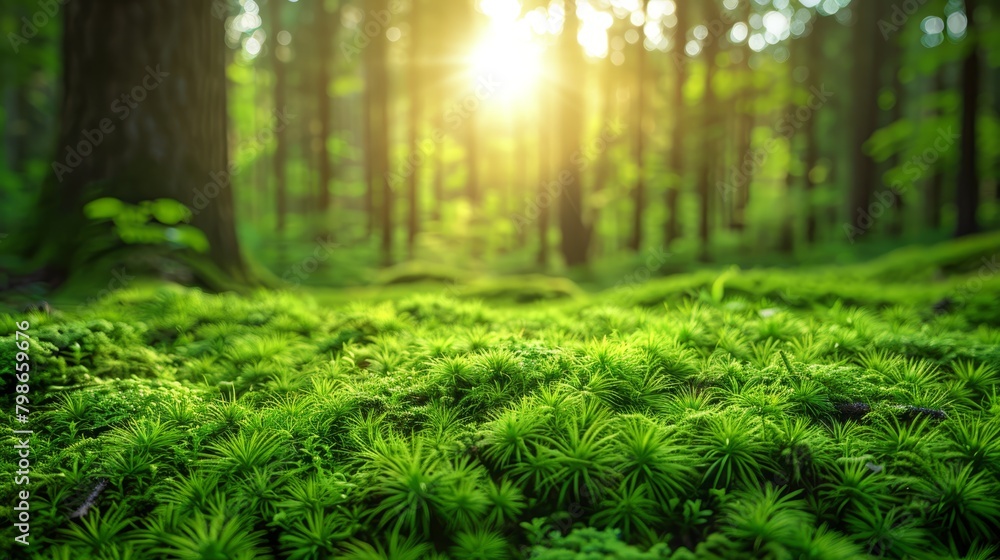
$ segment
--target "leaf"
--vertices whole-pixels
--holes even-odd
[[[84,206],[84,214],[91,219],[113,219],[121,213],[125,206],[123,202],[115,198],[108,197],[104,197],[91,201]]]
[[[720,303],[723,299],[725,282],[731,277],[737,274],[739,269],[734,266],[724,272],[713,282],[711,290],[711,297],[716,303]]]
[[[193,226],[187,225],[183,225],[167,229],[167,239],[174,242],[192,249],[198,252],[203,253],[207,252],[210,245],[207,238],[201,230]]]
[[[152,202],[151,209],[153,217],[160,222],[167,225],[175,225],[191,217],[191,212],[185,205],[173,199],[161,198]]]

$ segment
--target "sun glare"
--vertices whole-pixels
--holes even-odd
[[[528,37],[524,37],[523,34],[501,29],[491,33],[475,48],[472,54],[473,79],[487,78],[499,84],[498,94],[508,98],[515,98],[523,96],[535,86],[541,74],[541,48]]]
[[[473,80],[488,79],[498,84],[497,95],[506,100],[522,98],[534,88],[542,73],[542,47],[532,30],[528,21],[520,17],[521,8],[519,0],[483,0],[480,7],[486,15],[490,17],[490,23],[483,37],[472,51],[470,58],[470,67]]]

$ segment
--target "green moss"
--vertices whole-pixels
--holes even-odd
[[[873,277],[902,283],[911,272],[898,255],[838,277],[825,272],[738,271],[719,284],[716,271],[669,278],[588,297],[561,280],[527,277],[326,306],[301,293],[210,294],[170,285],[138,285],[76,310],[0,315],[0,369],[5,387],[0,405],[13,409],[16,321],[31,320],[32,503],[38,555],[89,555],[88,530],[102,531],[105,557],[151,557],[199,547],[289,558],[334,557],[519,558],[635,558],[860,557],[866,549],[901,558],[917,550],[940,556],[998,542],[987,529],[1000,521],[997,432],[999,340],[993,283],[949,309],[933,310],[931,304],[960,282],[983,247],[973,243],[958,256],[930,255],[926,261],[958,276],[936,283],[874,284]],[[67,517],[105,480],[84,521]],[[0,451],[0,468],[13,472],[18,458],[10,444]],[[0,481],[0,504],[12,504],[16,485]]]

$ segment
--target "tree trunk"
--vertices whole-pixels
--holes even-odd
[[[601,64],[602,83],[603,87],[601,94],[602,101],[601,122],[610,123],[616,118],[615,102],[617,94],[618,80],[616,68],[608,59]],[[609,142],[604,152],[600,154],[595,166],[593,187],[592,192],[595,197],[600,195],[603,191],[609,188],[607,184],[613,163],[611,152],[613,142]],[[591,230],[596,232],[605,203],[600,206],[592,206],[588,218]],[[595,234],[592,238],[594,255],[599,255],[603,253],[605,248],[600,235]]]
[[[376,179],[381,186],[381,211],[380,215],[382,264],[386,266],[390,265],[393,259],[394,203],[392,188],[389,177],[390,167],[389,96],[388,47],[383,30],[372,42],[369,48],[374,51],[375,58],[376,88],[375,107],[377,124],[376,137],[378,167]],[[388,0],[376,0],[376,13],[382,13],[388,10]]]
[[[963,62],[962,77],[962,104],[959,171],[956,189],[957,224],[955,236],[963,236],[978,232],[977,212],[979,201],[979,176],[977,166],[977,124],[980,72],[979,39],[974,21],[976,5],[975,0],[966,0],[965,4],[969,25],[968,33],[976,42]]]
[[[890,120],[893,123],[900,121],[904,116],[904,110],[905,89],[900,77],[900,70],[903,66],[903,54],[897,38],[893,37],[889,42],[892,46],[888,60],[888,69],[891,74],[891,84],[894,95],[894,104],[892,108]],[[889,193],[891,198],[891,211],[893,215],[888,227],[888,234],[893,237],[899,237],[904,233],[906,218],[904,210],[904,200],[895,189],[891,189]],[[889,168],[895,168],[900,164],[901,156],[897,153],[892,156],[889,161]]]
[[[534,199],[534,205],[538,211],[537,223],[539,240],[539,249],[536,259],[537,265],[544,270],[547,266],[549,259],[549,235],[551,209],[547,201],[551,201],[551,196],[546,192],[554,169],[553,162],[555,150],[555,138],[554,130],[558,128],[559,121],[555,96],[555,84],[550,82],[544,86],[538,96],[539,152],[538,184]],[[554,57],[546,52],[545,57],[547,62],[552,62]]]
[[[645,101],[644,96],[646,73],[646,51],[644,43],[644,29],[642,25],[638,26],[639,38],[636,44],[636,67],[635,86],[636,96],[635,100],[634,131],[634,158],[637,170],[637,174],[633,194],[633,229],[629,247],[632,251],[638,252],[641,247],[644,221],[643,216],[646,204],[645,200],[646,196],[645,190],[644,141],[643,123],[645,108]],[[642,13],[646,14],[646,0],[641,0],[640,9]]]
[[[578,21],[575,2],[566,2],[564,29],[559,40],[561,63],[558,74],[562,76],[561,107],[562,153],[559,163],[564,166],[553,179],[563,185],[558,205],[561,235],[560,246],[566,265],[573,268],[587,263],[590,233],[583,222],[582,210],[583,198],[580,171],[572,156],[580,147],[581,129],[580,115],[585,114],[581,86],[583,82],[583,67],[582,52],[577,39]]]
[[[701,128],[702,140],[699,168],[698,181],[699,213],[699,258],[704,261],[709,259],[711,196],[713,190],[710,184],[711,180],[711,170],[714,162],[713,149],[715,118],[715,98],[713,86],[713,80],[715,72],[715,60],[721,37],[713,37],[707,42],[701,55],[705,61],[707,67],[704,84],[704,96],[702,100],[702,124]],[[708,12],[706,21],[713,21],[718,14],[718,10],[713,0],[704,4]]]
[[[926,228],[936,232],[941,226],[941,208],[943,203],[944,181],[944,175],[940,161],[931,171],[931,177],[926,181],[924,189],[924,224]],[[938,68],[933,78],[932,91],[927,94],[932,99],[945,90],[945,68]],[[937,108],[931,116],[935,116],[941,111]]]
[[[336,20],[331,26],[331,18],[335,18],[339,11],[330,15],[324,8],[324,2],[319,0],[317,4],[317,15],[316,28],[318,45],[320,52],[318,57],[318,70],[316,79],[319,128],[319,194],[318,201],[319,211],[322,217],[324,231],[332,231],[336,228],[326,228],[331,204],[331,184],[333,180],[333,172],[328,147],[328,143],[332,135],[331,124],[330,68],[335,56],[333,46],[336,42],[336,30],[340,28],[340,23]]]
[[[280,242],[286,227],[287,209],[287,156],[288,144],[286,126],[275,129],[275,150],[273,159],[276,194],[277,230]],[[280,8],[281,0],[269,0],[270,7],[271,33],[269,45],[274,76],[274,104],[276,109],[280,111],[286,107],[287,80],[285,64],[278,57],[278,45],[276,37],[281,29],[281,12]]]
[[[819,114],[813,114],[805,124],[804,136],[806,141],[804,186],[805,190],[805,239],[807,245],[814,245],[817,240],[817,219],[814,199],[816,184],[812,171],[817,167],[820,153],[819,146],[820,139],[817,133]],[[823,59],[823,41],[825,37],[824,29],[827,24],[826,18],[821,18],[814,23],[811,34],[803,40],[807,41],[807,59],[810,64],[808,82],[812,88],[820,88],[822,84],[821,75],[821,66]]]
[[[422,28],[420,24],[421,8],[419,0],[412,0],[412,5],[410,21],[410,47],[409,74],[410,88],[409,92],[410,100],[409,123],[411,161],[419,161],[418,156],[420,149],[419,127],[422,110],[422,102],[423,84],[421,77],[424,72],[423,62],[421,56]],[[419,228],[419,184],[420,170],[415,165],[408,180],[408,213],[407,236],[407,251],[410,259],[415,258],[415,246]]]
[[[684,127],[685,101],[683,88],[688,76],[686,66],[690,62],[684,51],[686,42],[687,24],[687,11],[689,4],[676,7],[677,22],[673,42],[674,52],[672,58],[676,72],[673,87],[673,100],[674,115],[670,159],[670,168],[676,180],[666,189],[665,200],[667,215],[664,230],[664,243],[668,249],[680,235],[679,218],[679,195],[684,185]]]
[[[82,211],[87,202],[102,197],[114,197],[132,204],[159,198],[171,198],[194,208],[191,224],[201,230],[209,242],[208,259],[235,280],[249,280],[236,237],[228,155],[224,29],[207,4],[169,0],[132,6],[126,10],[110,0],[66,3],[63,31],[63,97],[53,173],[43,185],[37,229],[28,237],[34,264],[44,269],[50,280],[60,281],[96,257],[95,245],[103,254],[125,247],[100,224],[89,223]]]
[[[377,170],[381,166],[378,155],[378,140],[377,125],[375,121],[375,109],[380,87],[378,65],[378,51],[376,45],[369,45],[363,52],[363,60],[365,87],[361,111],[361,120],[365,158],[363,171],[365,183],[364,205],[366,218],[365,227],[365,239],[370,240],[374,234],[378,220],[376,204],[376,182],[379,178]],[[366,0],[365,4],[373,9],[377,8],[378,0]],[[381,41],[381,37],[377,37],[372,41],[377,42]]]
[[[855,80],[853,87],[854,98],[853,137],[851,145],[852,183],[849,197],[848,222],[861,229],[859,215],[867,215],[869,204],[875,188],[877,171],[875,163],[864,150],[864,145],[878,127],[878,99],[881,63],[879,54],[883,52],[879,42],[881,38],[878,24],[881,9],[877,2],[861,2],[858,7],[859,12],[856,26],[853,52],[857,54],[854,72]]]

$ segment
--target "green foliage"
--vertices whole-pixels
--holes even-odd
[[[32,472],[33,528],[43,534],[42,553],[57,558],[99,551],[108,558],[517,558],[519,548],[540,558],[817,558],[990,556],[1000,515],[1000,385],[996,377],[996,329],[966,321],[941,321],[903,304],[879,310],[845,303],[804,307],[747,297],[737,288],[749,271],[729,278],[721,300],[692,294],[644,311],[599,301],[510,307],[481,305],[437,295],[409,295],[403,300],[321,308],[306,297],[211,295],[175,287],[141,289],[39,322],[29,346],[38,382]],[[16,471],[17,457],[10,446],[0,453],[0,467]],[[17,348],[5,334],[0,350],[14,364]],[[0,499],[12,504],[16,487],[9,482],[0,487]],[[13,406],[10,391],[0,404]]]
[[[531,551],[531,558],[541,560],[592,560],[605,559],[628,560],[655,560],[669,558],[668,550],[665,545],[660,544],[647,551],[631,546],[619,539],[615,531],[609,529],[602,531],[592,528],[574,530],[566,536],[555,534],[544,544],[535,545]]]
[[[171,199],[159,199],[141,202],[135,205],[129,204],[113,198],[98,198],[84,205],[84,214],[91,220],[111,220],[114,224],[116,233],[123,242],[133,244],[164,244],[188,248],[201,252],[208,251],[208,241],[203,232],[193,226],[180,223],[189,220],[192,216],[191,211],[181,203]]]

